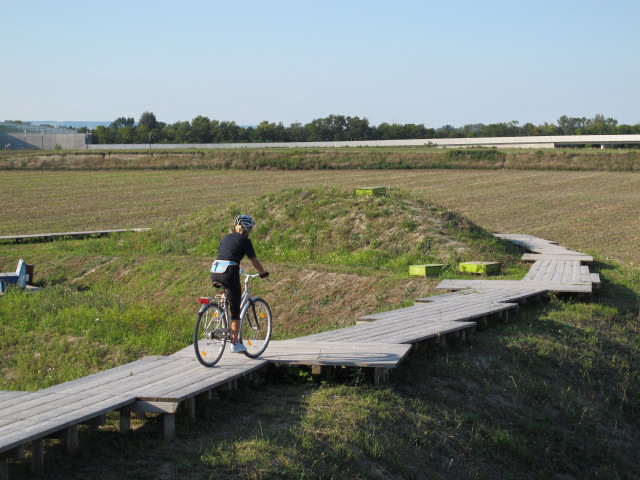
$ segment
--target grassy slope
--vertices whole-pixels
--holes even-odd
[[[567,170],[640,171],[640,151],[636,149],[503,149],[481,148],[446,149],[415,147],[295,148],[236,149],[172,150],[148,152],[144,147],[137,151],[73,152],[13,151],[0,152],[0,169],[42,170],[165,169],[251,169],[319,170],[330,169],[423,169],[427,168],[462,169],[470,168],[475,169]]]
[[[504,233],[527,233],[558,241],[571,248],[587,252],[594,250],[605,260],[640,265],[640,252],[637,248],[640,238],[640,194],[640,174],[621,172],[479,171],[475,170],[355,171],[141,171],[137,172],[105,171],[52,172],[8,171],[0,174],[0,199],[4,208],[0,223],[1,234],[10,234],[148,226],[158,221],[169,221],[178,216],[210,206],[223,206],[229,201],[240,201],[284,188],[332,186],[350,191],[355,187],[381,185],[408,190],[417,198],[447,206],[487,229]]]
[[[241,478],[298,477],[373,478],[537,478],[554,474],[562,478],[634,478],[633,454],[638,445],[637,306],[638,279],[634,268],[599,262],[608,280],[595,302],[577,303],[554,299],[551,303],[530,308],[509,325],[496,325],[476,335],[471,343],[444,350],[428,349],[415,355],[394,375],[391,387],[373,391],[357,373],[346,383],[315,385],[296,373],[297,383],[249,385],[200,410],[196,424],[179,415],[180,441],[172,445],[158,445],[160,426],[153,422],[137,423],[138,431],[125,440],[107,433],[88,446],[69,466],[67,456],[48,455],[53,475],[106,478],[215,478],[219,475]],[[3,383],[18,388],[36,388],[117,363],[143,353],[168,352],[188,340],[193,315],[190,300],[208,285],[198,273],[207,268],[209,240],[220,232],[209,229],[210,219],[226,219],[238,206],[203,210],[168,223],[154,233],[92,240],[2,246],[2,265],[21,255],[37,265],[37,275],[48,287],[41,297],[15,295],[2,299],[3,337]],[[258,287],[280,310],[277,315],[283,338],[351,323],[355,315],[394,307],[428,292],[435,282],[410,280],[393,273],[407,262],[395,248],[405,236],[395,229],[432,221],[422,237],[433,238],[425,258],[455,259],[451,245],[464,244],[473,256],[487,250],[487,234],[455,214],[410,197],[370,200],[368,205],[335,191],[328,192],[344,210],[322,208],[322,195],[297,190],[269,195],[251,204],[275,223],[255,234],[276,280]],[[298,241],[337,246],[329,251],[288,263],[282,249],[298,250],[274,234],[285,232],[293,221],[304,234]],[[388,257],[375,258],[385,269],[372,272],[357,256],[335,255],[353,242],[387,251]],[[478,238],[458,238],[440,219],[450,215]],[[394,223],[368,213],[387,209]],[[141,449],[153,458],[150,463],[129,452]],[[380,240],[366,235],[368,228],[385,231]],[[330,220],[330,227],[312,231],[320,219]],[[352,225],[359,236],[345,235]],[[510,253],[495,251],[505,261]],[[333,228],[337,236],[322,237]]]

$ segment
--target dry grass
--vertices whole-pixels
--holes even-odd
[[[348,190],[356,187],[382,185],[406,189],[417,196],[449,207],[487,229],[507,233],[527,233],[554,240],[568,247],[583,251],[594,251],[619,262],[640,264],[637,246],[640,242],[640,174],[627,172],[583,172],[438,170],[404,171],[218,171],[167,171],[4,171],[0,177],[0,188],[3,213],[0,222],[0,235],[112,228],[144,227],[212,205],[220,205],[288,187],[333,186]]]

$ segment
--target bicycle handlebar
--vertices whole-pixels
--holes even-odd
[[[251,274],[245,273],[245,270],[241,268],[240,270],[240,274],[245,275],[243,276],[252,278],[256,277],[260,277],[260,275],[259,273]]]

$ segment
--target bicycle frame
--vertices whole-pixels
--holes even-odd
[[[229,328],[236,320],[230,321],[230,314],[224,285],[221,290],[214,297],[200,297],[197,301],[201,304],[194,332],[194,340],[195,352],[198,359],[204,366],[211,367],[216,364],[223,354],[226,343],[232,341],[235,325]],[[259,274],[247,274],[240,268],[240,273],[245,276],[244,287],[240,300],[240,317],[237,333],[245,348],[240,351],[248,357],[256,358],[262,354],[268,346],[272,329],[272,315],[268,304],[260,297],[251,295],[249,282],[252,277],[259,277]],[[207,310],[212,307],[216,308],[210,315]]]
[[[240,308],[241,315],[240,313],[241,320],[244,316],[241,314],[247,309],[250,304],[250,298],[258,298],[256,297],[250,297],[251,294],[249,284],[250,279],[254,277],[259,277],[259,274],[248,274],[244,272],[244,269],[240,269],[240,274],[245,276],[244,285],[244,289],[241,297]],[[219,299],[218,305],[223,311],[227,319],[231,322],[230,314],[228,307],[225,290],[223,286],[222,292],[212,298],[214,299]],[[201,311],[210,303],[212,299],[211,297],[202,297],[197,301],[202,304]]]

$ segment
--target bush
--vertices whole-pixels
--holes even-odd
[[[485,161],[487,160],[503,162],[506,158],[506,154],[494,148],[490,149],[480,147],[478,148],[472,148],[454,149],[448,150],[446,154],[448,159],[453,160],[463,160],[467,159],[470,160]]]

